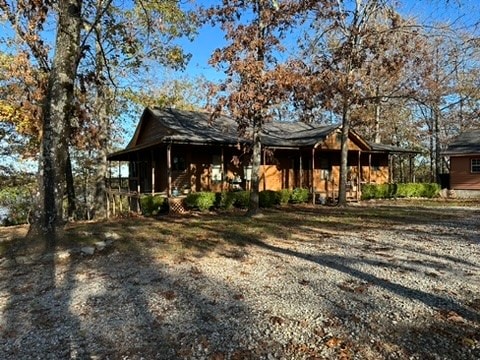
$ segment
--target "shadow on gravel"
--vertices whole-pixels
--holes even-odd
[[[306,254],[292,250],[271,245],[255,238],[245,238],[245,243],[263,248],[276,253],[300,258],[312,262],[321,266],[327,267],[349,275],[363,281],[382,288],[402,297],[421,302],[430,307],[451,310],[455,311],[464,318],[470,321],[478,322],[480,319],[480,314],[467,308],[460,304],[450,299],[419,290],[409,288],[404,286],[359,270],[347,265],[349,263],[362,262],[363,260],[342,256],[330,255],[314,255]],[[232,235],[227,232],[224,233],[225,239],[229,239]]]
[[[386,333],[382,334],[386,342],[394,344],[410,359],[413,353],[419,359],[431,360],[438,359],[454,359],[458,360],[462,359],[475,360],[480,358],[480,348],[476,347],[472,344],[480,342],[480,335],[477,329],[464,323],[442,319],[438,315],[438,318],[414,327],[394,326]],[[448,341],[443,341],[443,339],[448,339]]]
[[[213,277],[196,266],[195,258],[215,253],[224,257],[240,261],[248,255],[249,247],[255,246],[279,257],[294,257],[307,261],[313,269],[329,268],[367,284],[381,288],[399,297],[419,302],[432,309],[438,316],[417,327],[391,326],[388,333],[378,335],[385,341],[395,345],[405,360],[413,353],[417,358],[432,359],[443,358],[478,359],[478,348],[466,353],[470,341],[479,342],[478,328],[470,324],[478,324],[480,318],[479,309],[455,301],[449,298],[410,288],[354,268],[355,264],[363,262],[373,266],[385,266],[385,263],[344,256],[318,253],[313,255],[290,248],[271,244],[263,240],[262,235],[270,231],[280,239],[289,239],[292,227],[306,227],[325,226],[313,220],[302,220],[303,213],[297,208],[294,221],[287,216],[280,222],[275,222],[275,213],[253,221],[226,217],[221,224],[214,216],[183,220],[162,219],[158,228],[151,221],[133,221],[129,224],[150,227],[152,231],[141,236],[134,227],[119,221],[114,228],[120,238],[107,250],[97,251],[91,256],[76,254],[62,260],[47,253],[32,261],[24,256],[19,247],[7,253],[7,264],[3,261],[0,268],[1,284],[0,301],[3,306],[0,325],[0,358],[36,358],[44,356],[49,358],[174,359],[184,358],[235,359],[257,359],[273,353],[275,344],[261,342],[263,334],[248,333],[269,319],[270,315],[249,307],[242,297],[241,289],[236,288],[223,278],[221,267]],[[169,251],[179,244],[189,250],[191,256],[169,256],[168,261],[160,254],[154,253],[150,245]],[[457,349],[450,349],[441,339],[452,338],[459,344]],[[196,233],[190,231],[193,226],[205,231],[200,239]],[[258,342],[256,349],[248,349],[251,339],[250,335]],[[154,235],[156,243],[150,243],[144,239]],[[103,233],[88,235],[102,240]],[[390,354],[385,350],[378,350],[387,358]],[[336,224],[325,225],[334,232]],[[27,264],[15,264],[23,257]],[[360,209],[355,216],[362,217]],[[318,294],[323,297],[328,298],[328,294]],[[376,298],[368,298],[372,304]],[[225,264],[218,260],[219,267]],[[449,261],[456,262],[453,256]]]
[[[249,234],[240,234],[226,228],[222,229],[212,227],[207,220],[203,226],[210,231],[216,231],[221,238],[228,242],[233,240],[233,244],[247,250],[251,245],[274,253],[302,259],[319,266],[318,271],[323,267],[329,268],[352,277],[369,286],[376,286],[404,299],[422,303],[433,311],[436,315],[430,318],[421,320],[418,327],[400,327],[392,324],[388,333],[377,334],[386,341],[394,344],[394,348],[398,350],[401,358],[409,358],[413,355],[423,359],[453,358],[458,359],[475,359],[480,358],[480,350],[478,346],[480,339],[478,328],[480,320],[480,310],[461,303],[453,299],[421,290],[411,288],[357,269],[352,265],[363,262],[370,265],[384,267],[387,263],[374,260],[362,259],[346,256],[323,254],[314,255],[301,252],[291,248],[273,245],[262,240],[254,231]],[[276,231],[271,232],[276,236],[277,232],[285,231],[280,224],[271,224],[267,225],[270,220],[267,216],[252,221],[250,226],[260,229],[276,225]],[[294,221],[289,228],[303,226],[303,221]],[[427,252],[423,255],[444,259],[438,254]],[[429,266],[440,267],[445,265],[434,260]],[[396,268],[417,271],[404,265],[395,265]],[[458,258],[447,256],[447,260],[454,263],[459,262]],[[379,352],[389,356],[389,350],[379,349]],[[478,267],[475,263],[465,262],[471,266]],[[452,339],[456,345],[452,349]],[[376,303],[374,297],[370,301]]]
[[[8,264],[2,263],[0,269],[2,297],[0,303],[3,308],[0,325],[0,359],[50,358],[55,359],[142,359],[184,359],[201,357],[225,359],[229,356],[240,359],[258,358],[267,354],[270,348],[247,349],[248,341],[246,332],[256,320],[252,318],[251,311],[244,302],[240,291],[217,279],[210,278],[188,260],[180,260],[173,268],[157,257],[150,256],[148,248],[132,239],[127,241],[132,232],[126,228],[119,242],[129,242],[118,250],[115,243],[107,250],[88,256],[77,253],[61,260],[52,256],[51,250],[40,257],[27,258],[24,252],[11,251],[8,256]],[[30,264],[14,264],[22,259]]]
[[[0,358],[5,359],[22,359],[43,357],[54,358],[75,358],[78,354],[78,349],[82,346],[81,325],[77,317],[72,314],[69,309],[70,297],[69,287],[74,285],[73,274],[68,270],[64,272],[65,278],[59,283],[58,278],[59,272],[54,255],[55,249],[47,249],[41,252],[39,250],[40,241],[29,238],[15,240],[6,252],[6,260],[0,269],[2,281],[5,301],[1,319]],[[83,352],[85,357],[89,357],[88,352]]]

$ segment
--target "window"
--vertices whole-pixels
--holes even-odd
[[[215,155],[212,158],[211,172],[212,180],[212,181],[217,182],[222,181],[223,176],[222,171],[221,156]]]
[[[173,156],[172,170],[177,171],[182,171],[186,170],[186,164],[185,157],[181,156],[175,156],[174,158]]]
[[[480,158],[474,158],[476,159],[471,159],[471,173],[480,173]]]
[[[247,165],[249,166],[244,166],[244,179],[248,181],[251,181],[252,179],[252,165]]]
[[[381,165],[380,158],[376,157],[378,156],[373,155],[371,161],[371,165],[372,171],[376,172],[381,170]]]
[[[321,179],[329,181],[331,180],[332,171],[332,167],[329,161],[329,159],[325,158],[320,158],[320,167],[319,165],[320,171],[320,175]]]

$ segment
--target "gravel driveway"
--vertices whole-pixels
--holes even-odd
[[[371,206],[360,205],[343,212],[337,208],[332,216],[327,208],[289,208],[289,220],[278,225],[275,221],[280,210],[271,210],[245,224],[246,233],[241,236],[230,227],[236,217],[230,217],[220,227],[215,215],[155,220],[158,236],[155,241],[132,242],[143,227],[153,222],[130,221],[119,227],[82,235],[99,238],[94,253],[77,248],[36,257],[13,254],[0,258],[0,359],[7,359],[323,359],[480,359],[480,208],[447,208],[439,218],[428,209],[395,206],[377,207],[371,216]],[[202,238],[185,240],[182,234],[164,235],[173,223],[189,231],[200,223],[206,228]],[[164,252],[162,247],[166,242],[182,251],[174,253]],[[401,212],[401,217],[389,221],[388,211]],[[129,247],[125,246],[125,236],[129,237]]]

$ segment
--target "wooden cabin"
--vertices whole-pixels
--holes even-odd
[[[223,191],[250,188],[251,170],[248,132],[243,138],[237,134],[237,123],[231,118],[224,116],[211,120],[209,113],[171,109],[145,108],[133,137],[125,149],[109,155],[109,161],[129,162],[128,191],[139,193],[164,194],[168,197],[183,193],[203,191]],[[329,126],[296,122],[270,122],[265,125],[261,133],[262,157],[260,172],[260,190],[294,189],[298,187],[307,188],[319,198],[334,198],[338,195],[341,128],[333,125]],[[387,145],[370,144],[351,130],[348,142],[348,198],[359,199],[362,184],[390,182],[389,155],[402,150]]]
[[[450,157],[449,189],[454,190],[457,197],[469,198],[471,197],[480,198],[480,129],[462,133],[456,137],[449,145],[444,154]]]

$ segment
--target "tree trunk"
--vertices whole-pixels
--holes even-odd
[[[261,144],[260,133],[262,129],[263,123],[262,111],[260,109],[253,117],[253,141],[252,158],[251,162],[252,164],[251,187],[250,192],[249,207],[247,213],[247,217],[258,213],[259,207],[259,185],[260,179],[259,175],[261,160]],[[264,3],[260,0],[256,1],[258,19],[257,20],[257,32],[258,30],[257,38],[264,40],[266,35],[266,28],[262,21],[264,9]],[[256,60],[262,63],[262,67],[260,77],[260,82],[262,82],[265,69],[265,41],[258,41],[259,44],[256,49]],[[257,84],[261,86],[264,84]]]
[[[346,190],[348,167],[348,137],[350,125],[350,114],[349,110],[348,105],[344,104],[343,109],[342,119],[341,140],[341,150],[340,173],[339,190],[338,201],[337,205],[342,206],[346,206],[347,202]]]
[[[75,214],[76,206],[76,202],[74,182],[70,153],[67,147],[67,155],[65,172],[66,178],[67,200],[67,214],[69,219],[73,219]]]
[[[381,103],[381,99],[379,93],[379,87],[377,86],[376,90],[376,94],[375,109],[374,130],[374,143],[378,143],[377,144],[381,142],[380,129],[380,119]]]
[[[434,134],[433,113],[431,116],[429,127],[429,133],[430,137],[429,146],[430,164],[430,168],[429,181],[433,183],[434,181]]]
[[[440,117],[440,111],[437,104],[440,102],[438,100],[433,109],[434,131],[435,149],[434,151],[435,155],[434,160],[435,158],[435,177],[434,181],[439,183],[440,181],[441,165],[441,157],[440,152],[441,154],[440,139],[440,123],[439,125]]]
[[[105,63],[102,51],[101,43],[102,39],[102,30],[100,22],[96,30],[96,70],[97,86],[96,103],[95,105],[99,130],[98,148],[96,154],[96,161],[94,185],[94,218],[106,218],[106,191],[105,180],[107,173],[107,142],[109,125],[108,108],[110,100],[108,94],[108,90],[104,79]],[[97,12],[102,11],[102,0],[97,0]]]
[[[247,214],[249,216],[253,215],[257,213],[259,209],[259,187],[260,179],[259,175],[261,160],[261,141],[260,136],[261,124],[259,120],[255,120],[253,126],[253,138],[252,165],[251,186],[249,206]]]
[[[39,181],[40,197],[40,215],[36,225],[37,229],[46,236],[48,247],[55,247],[55,241],[55,229],[63,221],[63,198],[65,190],[65,170],[67,158],[68,125],[71,114],[74,94],[74,85],[80,49],[81,10],[82,0],[63,0],[58,2],[58,19],[55,52],[52,69],[50,73],[46,97],[44,105],[43,133],[39,163],[40,173]]]

